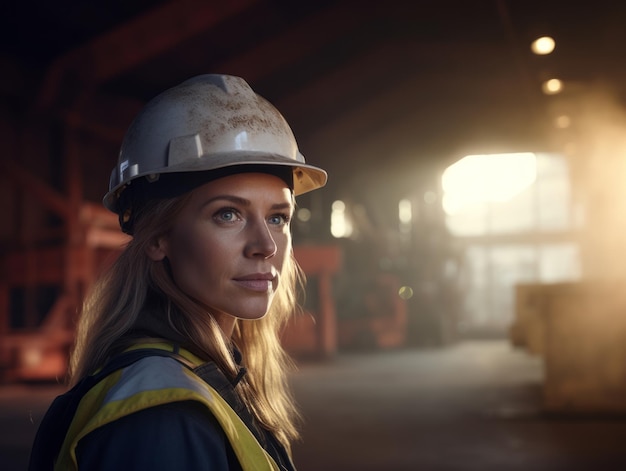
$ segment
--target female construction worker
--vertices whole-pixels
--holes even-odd
[[[278,330],[294,309],[299,272],[291,251],[290,220],[294,211],[294,196],[324,186],[327,173],[304,162],[288,124],[273,106],[253,92],[244,80],[233,76],[206,75],[196,77],[162,93],[147,104],[128,130],[104,200],[105,206],[118,214],[123,231],[134,236],[108,272],[99,281],[84,305],[71,362],[74,407],[54,461],[56,470],[293,470],[289,444],[297,436],[294,405],[286,387],[287,358],[279,343]],[[41,461],[37,443],[52,440],[41,427],[31,455],[31,470]]]

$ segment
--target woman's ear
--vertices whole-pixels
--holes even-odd
[[[154,261],[162,261],[167,255],[167,245],[165,237],[160,237],[152,241],[147,247],[146,252],[149,258]]]

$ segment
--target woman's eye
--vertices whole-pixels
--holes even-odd
[[[238,216],[236,211],[232,209],[222,209],[216,213],[214,217],[219,221],[217,222],[230,222],[234,221],[238,219]]]
[[[283,225],[288,224],[290,219],[289,215],[285,214],[278,214],[271,216],[269,219],[269,223],[275,225]]]

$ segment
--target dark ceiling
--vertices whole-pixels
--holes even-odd
[[[196,74],[215,72],[241,75],[282,111],[295,130],[301,149],[309,161],[329,168],[332,184],[357,179],[354,175],[379,175],[382,168],[399,175],[416,172],[427,163],[439,166],[470,151],[514,149],[535,150],[552,145],[548,113],[551,98],[541,94],[541,81],[556,76],[577,90],[600,86],[611,88],[620,104],[626,94],[626,3],[609,0],[584,1],[516,0],[390,0],[384,1],[318,0],[312,3],[295,0],[178,0],[174,1],[118,0],[33,2],[13,0],[3,2],[0,61],[5,72],[0,80],[0,96],[15,117],[47,116],[75,124],[111,142],[118,142],[141,103],[168,87]],[[548,56],[533,56],[528,45],[539,34],[551,34],[557,41],[556,51]]]

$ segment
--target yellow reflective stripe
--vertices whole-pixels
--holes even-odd
[[[256,438],[232,408],[228,404],[214,389],[207,386],[207,391],[211,396],[213,401],[209,402],[203,401],[209,408],[219,422],[227,437],[244,471],[279,471],[279,467],[271,457],[259,443]]]

